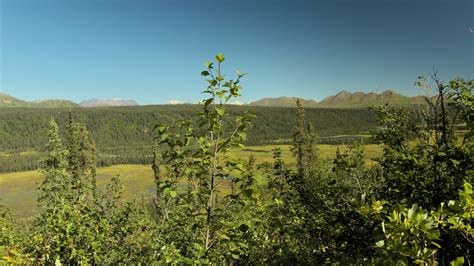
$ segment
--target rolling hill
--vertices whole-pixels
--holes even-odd
[[[28,107],[29,103],[18,99],[9,95],[2,93],[0,93],[0,107]]]

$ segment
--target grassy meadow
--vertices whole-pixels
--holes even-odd
[[[28,216],[32,214],[36,201],[36,189],[41,181],[41,173],[38,171],[27,171],[23,172],[7,173],[0,174],[0,192],[1,204],[11,209],[19,216]],[[139,198],[142,196],[147,196],[154,192],[153,173],[151,167],[146,165],[115,165],[115,166],[100,168],[97,169],[97,183],[99,187],[104,187],[115,174],[120,174],[123,184],[125,188],[123,196],[127,199]]]
[[[24,172],[6,173],[0,174],[0,203],[14,211],[16,215],[24,217],[32,215],[36,202],[36,189],[41,181],[41,175],[39,171],[26,171]],[[129,200],[147,197],[154,194],[154,186],[153,173],[150,165],[115,165],[97,169],[97,183],[99,187],[104,187],[114,175],[119,174],[125,189],[124,192],[124,199]],[[268,145],[264,146],[248,146],[244,148],[237,148],[231,151],[232,156],[246,160],[252,154],[255,156],[257,164],[273,161],[273,145]],[[322,159],[330,159],[334,158],[338,146],[342,152],[349,146],[339,145],[318,145],[319,154]],[[370,159],[366,163],[372,163],[371,159],[375,158],[381,154],[381,148],[378,144],[363,145],[365,156]],[[288,162],[289,166],[293,167],[295,163],[295,158],[291,155],[290,145],[278,145],[282,150],[282,156],[285,162]]]

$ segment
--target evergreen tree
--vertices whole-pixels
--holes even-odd
[[[63,147],[60,137],[59,128],[54,119],[51,119],[50,124],[50,130],[48,134],[48,143],[46,147],[47,158],[43,162],[44,166],[41,171],[43,176],[43,181],[39,187],[38,201],[42,206],[47,208],[56,205],[61,199],[65,199],[69,197],[70,187],[71,183],[70,174],[68,171],[67,152]]]
[[[80,155],[81,163],[80,167],[82,170],[82,175],[83,175],[81,179],[85,188],[85,192],[91,199],[96,200],[97,195],[96,174],[96,150],[94,141],[91,138],[88,131],[84,125],[79,124]]]
[[[318,155],[318,149],[316,146],[316,135],[314,132],[314,128],[311,122],[307,122],[306,127],[306,135],[307,137],[305,145],[306,153],[305,167],[307,172],[306,174],[307,176],[311,176],[315,173],[316,169],[317,169],[316,164],[317,163],[319,158]]]
[[[297,169],[297,173],[300,178],[311,175],[314,170],[317,157],[317,151],[315,145],[316,135],[315,137],[313,125],[305,120],[305,112],[303,107],[299,99],[296,102],[297,107],[296,118],[296,124],[294,128],[293,137],[293,143],[292,147],[293,153],[296,158]]]
[[[96,196],[96,151],[94,142],[90,139],[89,134],[85,126],[75,121],[74,115],[69,112],[68,121],[67,145],[68,153],[68,169],[71,175],[74,193],[77,200],[83,193],[93,200]]]
[[[304,110],[301,103],[299,99],[296,102],[297,107],[296,120],[296,125],[294,129],[293,138],[293,152],[296,157],[297,171],[299,177],[304,177],[305,171],[305,161],[306,151],[305,146],[307,139]]]

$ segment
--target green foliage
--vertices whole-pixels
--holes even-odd
[[[408,204],[418,204],[424,208],[429,209],[450,199],[455,198],[466,177],[472,182],[472,175],[468,174],[474,164],[474,155],[471,137],[472,133],[472,128],[466,131],[461,140],[455,134],[455,124],[469,123],[467,114],[474,112],[465,103],[464,97],[459,96],[456,88],[469,85],[470,81],[461,86],[461,80],[456,80],[453,86],[441,84],[434,75],[433,80],[439,93],[434,99],[428,97],[426,108],[421,110],[418,118],[411,119],[403,110],[398,112],[390,111],[386,106],[378,109],[382,126],[374,137],[384,144],[384,156],[379,161],[384,171],[385,186],[381,191],[382,197],[396,201],[406,200]],[[410,135],[415,136],[417,140],[416,145],[410,145],[408,141]],[[447,108],[449,99],[451,107]],[[465,114],[459,117],[459,113]],[[472,94],[472,84],[470,88]]]
[[[271,169],[264,169],[267,174],[266,178],[268,182],[262,193],[262,197],[261,201],[264,205],[264,211],[262,214],[265,222],[260,230],[256,243],[255,254],[252,254],[253,260],[259,263],[271,264],[300,263],[310,264],[316,262],[310,252],[316,243],[311,241],[311,232],[307,230],[313,228],[311,225],[312,220],[309,214],[307,207],[302,203],[303,199],[298,190],[301,189],[301,183],[296,181],[302,179],[290,172],[281,158],[281,151],[278,147],[274,149],[274,163]]]
[[[300,264],[309,265],[332,264],[396,264],[461,265],[473,261],[472,247],[474,242],[473,218],[474,208],[472,185],[474,177],[472,82],[457,78],[445,85],[433,74],[430,79],[436,90],[436,96],[426,98],[426,106],[417,110],[392,109],[387,105],[375,108],[380,124],[373,139],[383,145],[384,155],[372,164],[365,164],[363,149],[356,145],[337,152],[333,161],[321,160],[315,147],[315,135],[312,122],[320,126],[326,118],[316,119],[314,110],[304,110],[298,101],[296,116],[286,121],[287,112],[271,114],[267,111],[260,113],[279,128],[293,122],[293,132],[281,134],[292,137],[292,151],[296,158],[296,167],[288,163],[279,146],[273,149],[273,163],[257,163],[253,155],[246,161],[232,157],[232,149],[243,149],[256,117],[248,112],[236,114],[242,110],[259,110],[232,107],[228,104],[240,96],[242,73],[230,80],[220,71],[225,56],[219,53],[201,74],[207,83],[199,113],[192,118],[193,106],[181,114],[157,120],[155,141],[145,136],[125,138],[128,130],[120,131],[122,125],[105,130],[119,143],[121,133],[131,146],[149,141],[143,148],[151,166],[156,187],[156,199],[126,202],[122,198],[123,186],[117,174],[105,188],[96,186],[96,165],[101,160],[92,137],[102,130],[94,124],[92,134],[70,113],[67,121],[61,118],[67,129],[62,132],[54,118],[49,120],[50,128],[46,148],[36,156],[46,155],[42,162],[43,180],[38,190],[37,213],[32,222],[15,220],[11,213],[0,207],[0,263],[29,264],[244,264]],[[136,117],[148,116],[140,110]],[[106,118],[116,118],[114,111]],[[272,125],[259,130],[265,133]],[[426,87],[426,80],[417,83]],[[129,109],[127,116],[137,109]]]
[[[371,215],[381,222],[382,230],[382,235],[377,237],[375,245],[378,255],[376,262],[386,264],[434,264],[446,254],[445,249],[450,249],[449,245],[459,245],[453,241],[447,245],[442,242],[443,232],[455,231],[460,232],[465,241],[462,251],[462,255],[469,259],[471,247],[474,242],[474,230],[472,229],[473,217],[472,184],[465,182],[463,190],[459,191],[459,200],[450,200],[447,205],[443,203],[437,209],[430,212],[424,210],[415,204],[409,208],[401,205],[394,208],[391,213],[387,213],[390,209],[386,202],[376,201],[361,207],[360,211],[368,216]],[[460,261],[462,257],[454,256],[446,261],[455,263]],[[382,217],[385,212],[387,217]]]
[[[376,245],[379,248],[383,248],[383,256],[388,258],[393,263],[398,263],[409,264],[407,262],[419,264],[428,264],[433,263],[435,252],[440,245],[436,242],[440,236],[435,220],[415,204],[409,209],[404,208],[400,211],[394,210],[388,218],[388,223],[382,223],[383,231],[385,235],[385,239],[377,242]]]
[[[13,218],[10,212],[2,206],[0,204],[0,264],[23,264],[28,261],[26,256],[22,254],[19,250],[20,240],[18,237],[18,233],[15,228]]]
[[[436,207],[458,197],[458,190],[465,184],[472,182],[472,145],[467,141],[458,141],[454,132],[455,125],[464,121],[455,115],[460,97],[444,102],[444,88],[433,103],[427,105],[427,110],[420,116],[402,109],[398,111],[384,106],[377,109],[381,126],[374,138],[384,144],[384,155],[377,164],[367,168],[362,162],[363,154],[360,148],[349,149],[343,153],[338,152],[329,172],[326,165],[320,164],[317,171],[300,178],[304,168],[303,161],[307,155],[300,147],[309,147],[304,142],[304,129],[300,126],[295,129],[294,147],[299,164],[297,176],[284,167],[279,150],[275,150],[275,161],[273,175],[267,177],[271,190],[265,194],[273,195],[267,207],[269,228],[263,228],[264,240],[259,248],[268,259],[263,262],[282,263],[294,262],[309,264],[338,262],[343,264],[354,263],[420,263],[433,264],[437,262],[447,263],[471,257],[470,248],[472,244],[472,207],[457,210],[450,208],[446,212]],[[304,123],[303,111],[298,107],[297,119],[299,126]],[[372,206],[363,207],[369,197],[373,199]],[[462,104],[463,112],[470,113],[466,104]],[[467,192],[461,192],[459,198],[470,198],[463,195]],[[442,83],[437,83],[438,87],[446,88]],[[384,199],[377,202],[374,197]],[[418,140],[413,144],[413,137]],[[424,210],[419,205],[429,210]]]
[[[38,207],[38,214],[35,218],[32,231],[29,237],[29,242],[25,244],[27,253],[36,263],[47,264],[57,263],[74,264],[88,264],[103,263],[108,264],[142,262],[150,262],[148,254],[156,251],[157,247],[153,246],[154,240],[154,225],[142,209],[131,203],[123,205],[120,201],[122,188],[119,176],[114,177],[104,191],[97,191],[95,176],[94,144],[90,139],[87,131],[84,126],[76,123],[70,114],[67,144],[63,147],[59,134],[58,124],[52,119],[48,143],[46,150],[48,157],[44,160],[43,181],[39,188]]]
[[[412,119],[404,113],[390,111],[385,107],[379,108],[380,120],[383,126],[375,135],[384,145],[384,155],[380,160],[383,182],[376,196],[394,204],[402,204],[402,207],[394,207],[392,214],[385,224],[386,234],[386,242],[384,246],[385,255],[391,260],[433,264],[437,261],[447,264],[461,256],[470,257],[472,242],[472,209],[469,202],[469,189],[473,181],[473,164],[472,127],[468,127],[460,139],[455,132],[455,124],[469,124],[470,115],[474,111],[468,101],[472,101],[472,82],[456,78],[447,85],[439,81],[435,73],[430,78],[437,92],[436,97],[426,98],[426,109],[421,109],[419,118]],[[418,141],[414,144],[409,144],[407,136],[414,135]],[[461,205],[465,208],[453,208]],[[426,83],[418,82],[424,87]],[[448,204],[448,210],[443,209]],[[413,120],[418,123],[413,125]],[[419,206],[428,211],[423,211]],[[458,192],[464,188],[464,192]]]
[[[62,148],[58,125],[52,119],[47,148],[48,158],[44,161],[45,167],[43,171],[44,181],[40,186],[38,200],[40,211],[34,222],[35,227],[34,232],[30,239],[33,250],[30,251],[37,260],[46,263],[52,263],[57,260],[67,263],[92,263],[96,257],[88,255],[98,253],[97,248],[100,244],[100,234],[96,235],[95,230],[103,231],[98,220],[91,218],[97,215],[94,204],[95,198],[92,185],[95,181],[95,176],[91,173],[95,172],[95,165],[90,165],[88,159],[92,151],[91,147],[85,144],[90,144],[86,130],[74,121],[70,114],[67,149]]]

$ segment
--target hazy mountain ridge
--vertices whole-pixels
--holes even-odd
[[[33,101],[32,102],[21,100],[12,96],[0,92],[0,107],[30,107],[47,108],[70,107],[78,107],[78,104],[68,100],[57,99],[53,99]]]
[[[69,100],[59,99],[48,99],[32,101],[25,101],[14,97],[4,93],[0,93],[0,108],[5,107],[28,108],[63,108],[86,107],[98,107],[121,106],[136,106],[140,105],[135,101],[133,100],[111,99],[97,99],[85,100],[78,104],[74,102]]]
[[[79,105],[83,107],[103,107],[122,106],[136,106],[140,105],[135,101],[130,99],[129,100],[117,99],[92,99],[90,100],[85,100],[80,102]]]
[[[299,99],[304,107],[315,108],[364,108],[372,105],[388,103],[394,106],[405,106],[423,103],[424,101],[422,96],[416,96],[410,97],[399,94],[391,90],[387,90],[379,94],[372,92],[357,92],[351,93],[346,91],[342,91],[335,95],[326,97],[320,102],[313,100],[304,99],[296,97],[289,97],[285,96],[274,98],[263,98],[257,101],[251,102],[248,104],[252,106],[294,107],[297,99]]]

